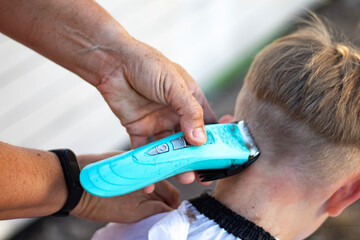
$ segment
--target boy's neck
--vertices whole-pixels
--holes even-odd
[[[245,171],[237,175],[227,178],[218,181],[214,194],[216,199],[235,212],[262,227],[276,238],[283,240],[304,239],[326,219],[327,215],[322,213],[320,217],[310,218],[306,217],[313,212],[318,211],[318,205],[314,204],[314,199],[308,201],[308,193],[304,193],[303,187],[298,186],[296,177],[291,170],[284,167],[277,169],[273,166],[269,166],[268,172],[261,164],[254,164]],[[321,206],[321,199],[318,199],[318,202]]]

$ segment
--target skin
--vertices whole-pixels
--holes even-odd
[[[180,192],[172,185],[166,181],[162,181],[155,184],[155,190],[149,194],[148,194],[141,190],[121,196],[109,198],[104,198],[96,197],[84,191],[84,195],[78,205],[70,214],[83,218],[86,218],[95,221],[115,222],[130,223],[138,221],[144,218],[155,214],[172,210],[180,205]],[[81,168],[90,163],[98,161],[122,153],[120,152],[111,152],[113,153],[83,155],[79,156],[78,159]]]
[[[0,219],[46,216],[58,211],[64,205],[67,198],[67,190],[63,176],[62,169],[58,159],[56,155],[49,152],[17,147],[4,143],[0,143],[0,163],[3,168],[0,178],[0,187],[5,194],[1,194],[0,199]],[[156,183],[156,188],[151,194],[147,194],[141,190],[126,195],[109,198],[102,198],[96,197],[86,192],[85,191],[79,203],[70,213],[78,217],[85,218],[96,221],[110,221],[127,223],[138,221],[144,218],[161,212],[170,211],[180,205],[179,192],[176,188],[166,181]],[[81,168],[90,163],[119,154],[119,152],[115,153],[84,155],[78,156],[79,164]],[[7,157],[11,154],[11,158]]]
[[[66,0],[62,1],[50,0],[0,0],[0,31],[34,50],[76,74],[98,89],[111,109],[129,133],[132,147],[137,147],[147,143],[148,136],[163,137],[181,129],[189,143],[198,146],[206,142],[204,123],[217,122],[215,117],[198,85],[182,67],[168,59],[155,49],[131,37],[119,23],[94,1],[86,0]],[[5,187],[0,197],[0,208],[2,212],[2,218],[29,217],[50,214],[61,208],[67,196],[64,181],[53,154],[39,151],[41,159],[31,151],[1,143],[6,154],[2,154],[1,163],[1,176],[9,176],[14,172],[9,170],[18,168],[17,162],[21,162],[22,169],[17,171],[17,178],[1,177],[1,184],[12,188]],[[121,207],[116,211],[104,211],[110,215],[102,218],[113,221],[126,221],[131,218],[119,219],[118,215],[131,209],[136,219],[148,216],[148,212],[142,214],[142,209],[130,206],[129,208]],[[75,215],[101,220],[101,211],[96,211],[100,216],[87,215],[99,200],[89,197],[84,203],[85,207],[80,211],[76,211]],[[181,183],[189,183],[195,180],[195,173],[191,172],[177,176]],[[173,191],[161,191],[161,199],[169,199]],[[145,188],[146,193],[153,192],[155,185]],[[157,212],[170,209],[164,206],[155,208]],[[52,189],[57,189],[56,194]],[[167,205],[167,201],[162,202]]]
[[[0,0],[0,31],[29,47],[78,75],[98,89],[114,113],[127,129],[131,139],[132,147],[137,147],[147,143],[147,136],[163,136],[174,132],[180,126],[188,141],[194,145],[203,145],[206,141],[204,122],[215,122],[216,120],[200,88],[187,72],[178,65],[169,60],[159,52],[151,47],[132,38],[119,23],[114,20],[111,16],[94,1],[84,0],[47,1],[39,0],[28,1],[24,0],[18,0],[12,1]]]
[[[317,180],[313,182],[304,181],[303,173],[299,173],[299,169],[288,163],[294,163],[295,160],[290,157],[285,157],[280,161],[275,161],[273,156],[263,151],[258,160],[242,173],[225,179],[218,180],[214,193],[214,197],[230,209],[253,222],[267,231],[273,236],[282,240],[298,240],[306,238],[310,235],[329,217],[336,217],[348,206],[360,198],[360,174],[359,170],[355,170],[350,174],[339,177],[334,181],[319,184],[324,180]],[[234,121],[235,119],[250,120],[243,116],[240,111],[235,118],[229,115],[223,117],[218,121],[224,123]],[[254,139],[260,150],[265,149],[270,150],[268,144],[260,139]],[[243,104],[242,95],[240,93],[237,106],[247,106]],[[249,127],[249,131],[254,135],[257,135],[254,128]],[[243,88],[242,91],[250,91]],[[308,179],[316,179],[309,176]]]

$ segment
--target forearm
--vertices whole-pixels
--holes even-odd
[[[49,215],[59,210],[64,205],[67,198],[67,190],[61,166],[59,161],[56,155],[52,153],[43,151],[16,147],[0,142],[0,187],[1,191],[0,198],[0,219],[7,219],[25,217],[31,217]]]
[[[131,38],[118,22],[115,20],[102,8],[95,1],[89,0],[64,0],[60,1],[54,0],[0,0],[0,31],[29,47],[64,67],[75,73],[93,85],[97,85],[102,77],[111,71],[108,66],[114,67],[114,61],[112,52],[122,51],[117,47],[125,45]]]

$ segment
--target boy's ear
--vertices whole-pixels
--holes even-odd
[[[327,204],[326,211],[328,212],[329,216],[335,217],[341,214],[342,211],[347,207],[360,198],[360,178],[356,178],[347,182],[341,187],[328,199]]]
[[[235,121],[233,116],[231,115],[225,115],[221,117],[218,121],[220,123],[230,123]]]

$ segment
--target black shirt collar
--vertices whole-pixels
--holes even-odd
[[[189,201],[198,211],[214,221],[222,228],[226,230],[228,233],[233,235],[243,240],[276,240],[271,235],[262,228],[234,212],[208,194],[204,193],[199,197],[189,200]]]

